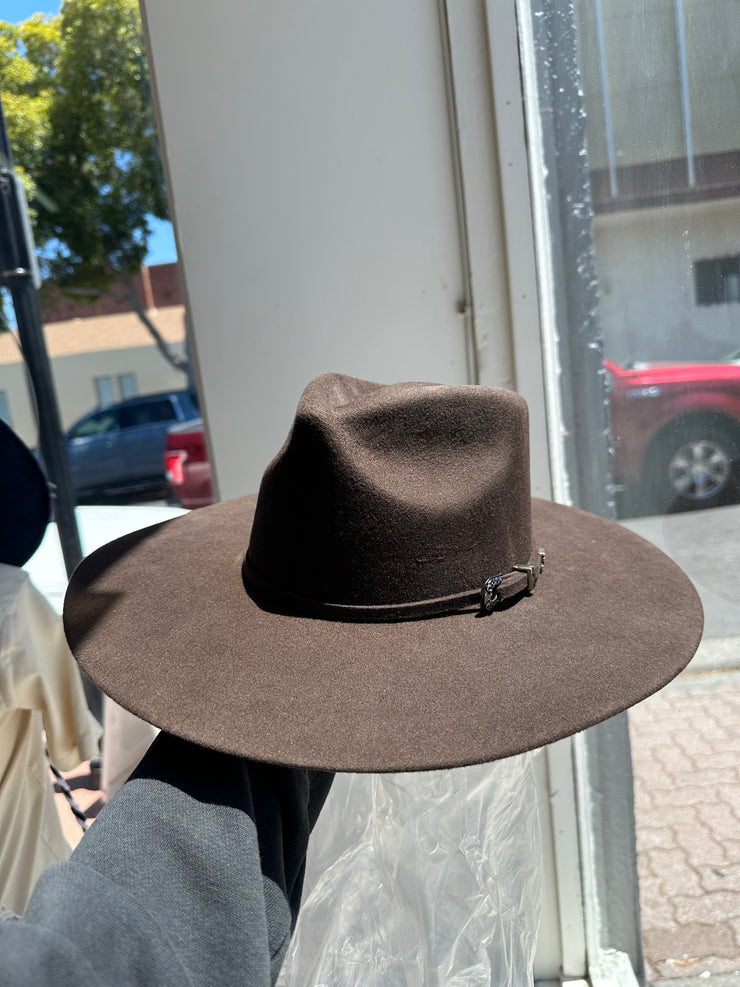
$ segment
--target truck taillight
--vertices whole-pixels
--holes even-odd
[[[165,474],[168,481],[174,485],[180,485],[184,483],[184,463],[187,458],[187,453],[181,449],[176,451],[167,451],[164,456]]]

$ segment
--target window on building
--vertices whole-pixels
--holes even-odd
[[[97,403],[102,406],[116,402],[116,396],[112,377],[108,376],[97,376],[94,381],[97,397]]]
[[[12,427],[12,418],[8,396],[6,391],[0,389],[0,420]]]
[[[740,302],[740,255],[736,255],[703,260],[694,262],[694,273],[697,305],[707,305],[724,304],[732,302]]]
[[[125,399],[136,396],[139,394],[137,379],[135,373],[118,374],[118,381],[121,399]]]

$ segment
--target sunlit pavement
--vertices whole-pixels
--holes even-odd
[[[629,715],[635,785],[635,806],[644,950],[649,980],[666,986],[710,983],[716,987],[740,986],[740,670],[740,545],[738,539],[740,506],[709,511],[624,522],[632,529],[657,544],[690,573],[705,608],[705,636],[698,653],[685,672],[661,692],[633,708]]]
[[[623,523],[659,546],[687,570],[699,591],[705,608],[705,636],[698,653],[685,672],[661,692],[633,708],[629,715],[634,765],[636,822],[644,946],[648,980],[664,987],[686,987],[708,983],[714,987],[740,987],[740,697],[740,547],[735,533],[740,529],[740,506],[668,517],[635,519]],[[76,800],[93,818],[102,804],[100,792],[94,788],[87,764],[66,775]],[[55,795],[65,832],[73,846],[83,834],[62,793]]]

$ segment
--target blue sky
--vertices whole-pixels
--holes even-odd
[[[2,19],[14,23],[27,18],[33,14],[38,12],[47,13],[58,13],[60,6],[59,2],[56,3],[48,1],[39,3],[32,0],[3,0],[2,7]]]
[[[153,231],[149,244],[150,249],[146,261],[149,265],[174,261],[177,257],[173,231],[170,223],[164,223],[152,219],[150,223]],[[37,3],[32,0],[2,0],[2,6],[0,10],[0,19],[15,23],[26,19],[34,13],[58,13],[61,4],[52,0],[41,0]]]
[[[150,223],[153,233],[149,241],[149,252],[145,260],[148,265],[171,262],[177,260],[176,248],[173,229],[171,223],[151,219]]]

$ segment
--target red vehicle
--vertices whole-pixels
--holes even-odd
[[[202,419],[195,419],[169,429],[166,437],[164,457],[165,475],[172,493],[184,508],[198,508],[213,503],[211,472],[208,456]]]
[[[626,368],[604,360],[611,382],[611,426],[614,445],[614,478],[617,485],[624,487],[628,509],[641,513],[655,513],[718,506],[736,501],[738,497],[737,467],[740,456],[740,355],[739,351],[718,363],[635,363]]]

